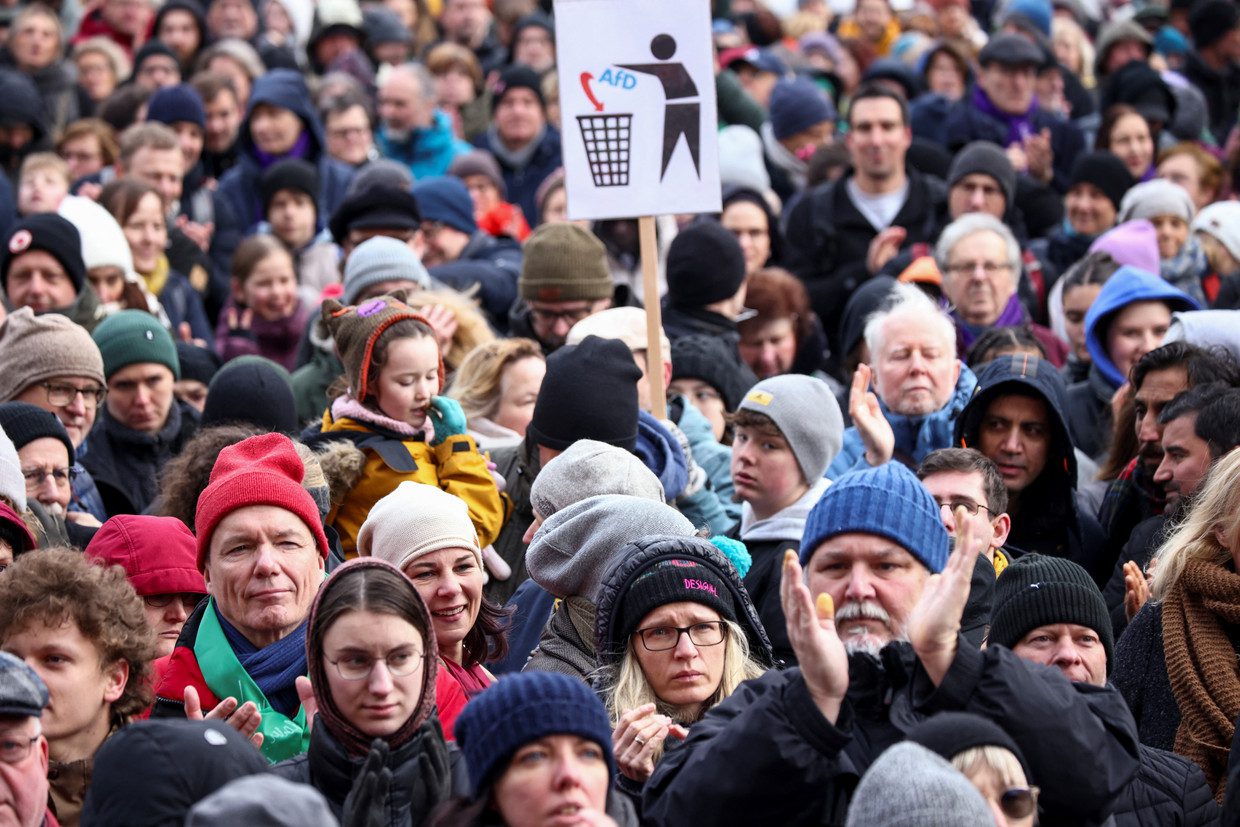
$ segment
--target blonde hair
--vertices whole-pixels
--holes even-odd
[[[1224,565],[1233,559],[1232,550],[1224,546],[1215,536],[1216,530],[1225,530],[1233,524],[1240,509],[1240,486],[1235,484],[1240,476],[1240,451],[1232,451],[1218,460],[1195,496],[1196,501],[1182,522],[1177,526],[1155,553],[1156,564],[1151,591],[1152,598],[1163,600],[1179,580],[1189,560]]]
[[[501,383],[504,370],[509,366],[527,358],[545,359],[537,342],[524,338],[499,339],[477,346],[467,354],[460,364],[445,395],[455,399],[459,402],[468,420],[493,417],[499,408]]]
[[[1006,748],[994,745],[986,745],[966,749],[951,758],[950,763],[965,776],[970,777],[981,771],[991,771],[1004,787],[1016,787],[1027,786],[1028,782],[1021,764],[1013,753]]]
[[[59,175],[67,185],[71,183],[71,175],[69,167],[66,161],[54,152],[37,152],[29,155],[22,161],[19,173],[19,181],[36,172],[46,171]]]
[[[696,722],[686,718],[682,711],[664,702],[656,696],[642,670],[636,654],[634,641],[632,636],[620,663],[600,670],[599,676],[605,705],[614,727],[624,712],[644,704],[655,703],[660,713],[667,715],[678,723],[686,725]],[[702,714],[731,695],[742,682],[763,675],[767,669],[752,657],[748,639],[739,625],[732,621],[724,620],[725,627],[723,668],[719,685],[716,690],[702,705]],[[661,750],[654,755],[656,762],[661,754]]]
[[[1052,43],[1058,41],[1073,42],[1077,49],[1082,64],[1078,67],[1066,67],[1071,71],[1077,74],[1083,86],[1087,89],[1092,89],[1098,84],[1094,72],[1095,50],[1084,30],[1076,21],[1060,16],[1054,16],[1051,23],[1051,35]]]

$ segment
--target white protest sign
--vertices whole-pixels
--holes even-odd
[[[555,0],[556,37],[568,213],[574,219],[625,218],[656,214],[717,212],[722,208],[716,135],[717,113],[711,40],[709,0]]]

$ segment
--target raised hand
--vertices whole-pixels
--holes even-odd
[[[381,738],[375,738],[365,761],[343,803],[341,827],[384,827],[387,823],[388,796],[392,780],[392,771],[386,766],[389,754],[388,742]]]
[[[867,251],[866,263],[867,271],[872,275],[876,274],[893,258],[898,254],[900,248],[907,237],[907,229],[897,226],[893,226],[880,231],[872,240]]]
[[[231,697],[225,698],[212,710],[204,714],[199,695],[193,686],[186,686],[183,695],[186,717],[190,720],[223,720],[241,734],[249,739],[256,748],[261,747],[264,737],[257,729],[261,723],[261,714],[254,702],[247,702],[238,706],[238,699]]]
[[[973,570],[977,557],[975,546],[975,531],[961,505],[955,511],[954,517],[957,530],[954,548],[942,573],[930,576],[925,583],[921,596],[909,618],[907,632],[915,653],[935,686],[940,684],[955,657],[961,620],[968,598]]]
[[[434,332],[441,351],[447,351],[451,346],[453,338],[459,326],[459,322],[455,313],[443,305],[436,304],[423,307],[419,311],[431,326]]]
[[[1124,609],[1127,620],[1131,621],[1149,599],[1151,595],[1148,578],[1135,561],[1126,561],[1123,566],[1125,589]]]
[[[1054,156],[1051,141],[1051,136],[1049,128],[1044,128],[1040,133],[1029,136],[1023,140],[1023,145],[1028,164],[1027,172],[1031,176],[1043,182],[1048,182],[1053,178],[1054,172],[1053,166]]]
[[[859,364],[852,381],[849,400],[849,414],[864,444],[866,462],[872,466],[881,465],[890,460],[894,453],[894,433],[889,422],[884,417],[877,395],[868,390],[872,376],[871,368],[863,363]]]
[[[783,565],[780,595],[788,636],[810,694],[824,717],[833,724],[836,720],[849,683],[847,653],[835,627],[833,598],[824,593],[813,599],[803,577],[796,553],[788,549]]]
[[[295,680],[295,687],[305,715],[307,730],[312,729],[317,711],[317,700],[314,694],[310,679],[305,676],[297,676]]]

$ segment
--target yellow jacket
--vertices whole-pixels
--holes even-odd
[[[349,433],[353,442],[364,451],[366,458],[361,477],[341,503],[329,512],[327,520],[339,533],[343,551],[348,559],[356,557],[356,541],[361,526],[374,504],[406,480],[437,486],[465,501],[483,548],[493,542],[500,532],[503,521],[503,508],[497,487],[473,439],[467,435],[448,436],[439,446],[431,446],[427,442],[391,435],[348,417],[334,419],[328,409],[322,420],[322,434]]]

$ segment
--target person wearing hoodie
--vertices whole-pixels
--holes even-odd
[[[364,807],[368,824],[400,825],[423,824],[427,815],[465,781],[465,768],[459,752],[450,751],[435,715],[438,665],[435,628],[432,617],[413,583],[387,561],[359,558],[340,567],[320,587],[310,608],[305,635],[308,678],[298,677],[298,693],[313,722],[308,751],[274,766],[274,774],[314,787],[323,794],[337,819],[358,806]]]
[[[428,70],[420,64],[406,63],[392,69],[378,89],[378,109],[379,125],[375,132],[375,145],[381,155],[407,166],[415,180],[447,174],[453,159],[470,151],[470,145],[455,137],[450,117],[442,110],[437,108],[434,80]]]
[[[1142,356],[1158,347],[1170,324],[1172,312],[1201,309],[1196,300],[1164,281],[1161,277],[1126,264],[1115,272],[1105,284],[1085,316],[1085,339],[1092,361],[1087,379],[1068,388],[1067,413],[1073,443],[1097,463],[1104,459],[1110,446],[1112,430],[1112,400],[1118,390],[1128,381],[1131,368]]]
[[[591,439],[580,439],[542,469],[531,487],[530,498],[534,519],[525,535],[531,540],[543,522],[570,505],[591,497],[607,495],[627,495],[659,503],[665,503],[663,488],[655,474],[629,451]],[[542,631],[554,608],[555,598],[535,581],[527,578],[517,589],[506,605],[512,611],[507,630],[509,654],[492,668],[495,673],[519,672],[537,645]]]
[[[198,0],[168,0],[157,9],[151,28],[152,37],[164,43],[176,54],[185,76],[189,77],[196,56],[207,44],[209,38],[205,12]]]
[[[155,657],[170,656],[186,620],[208,592],[206,583],[196,564],[196,539],[186,526],[174,517],[135,515],[119,515],[108,520],[96,533],[84,550],[86,558],[105,566],[118,565],[122,567],[130,584],[142,599],[147,623],[156,636]]]
[[[14,191],[18,188],[21,163],[27,155],[35,152],[52,150],[52,135],[36,85],[28,76],[13,69],[0,68],[0,100],[5,100],[5,110],[0,117],[0,125],[11,137],[0,145],[0,167],[7,175]],[[23,142],[19,136],[28,135]]]
[[[257,79],[252,90],[238,140],[238,162],[225,173],[219,184],[219,191],[227,200],[244,234],[251,234],[264,216],[260,183],[262,172],[280,160],[291,157],[301,158],[317,166],[320,182],[319,215],[332,215],[344,199],[352,173],[350,168],[328,157],[324,133],[304,79],[298,72],[290,69],[277,69]]]
[[[762,623],[733,563],[705,538],[652,536],[626,544],[604,576],[598,592],[595,640],[599,669],[593,681],[611,717],[619,789],[632,797],[640,812],[640,792],[655,765],[710,709],[730,696],[741,682],[758,677],[778,665]]]
[[[1072,560],[1090,572],[1096,582],[1105,583],[1113,561],[1102,559],[1103,537],[1101,528],[1089,508],[1083,508],[1076,492],[1077,462],[1066,419],[1066,388],[1055,367],[1045,360],[1023,356],[1002,356],[985,365],[978,374],[977,389],[957,421],[954,443],[978,450],[996,465],[1008,492],[1007,512],[1011,517],[1011,529],[1006,542],[1017,549]]]
[[[826,477],[834,480],[851,470],[881,465],[894,457],[905,464],[917,465],[930,451],[951,446],[955,422],[977,385],[974,375],[956,356],[956,330],[951,320],[919,288],[908,284],[894,284],[884,307],[864,321],[864,340],[869,353],[868,362],[859,363],[852,380],[848,410],[853,425],[844,432],[842,447],[827,469]]]
[[[780,595],[780,573],[785,551],[798,551],[808,514],[831,483],[823,474],[840,448],[843,431],[842,414],[829,386],[816,378],[792,374],[763,379],[748,392],[733,418],[734,435],[731,468],[736,497],[742,501],[741,519],[730,535],[743,541],[754,561],[743,582],[771,639],[776,657],[788,664],[796,663],[787,630]]]
[[[596,601],[603,575],[630,542],[638,538],[654,535],[694,536],[695,527],[674,509],[660,502],[629,495],[602,495],[584,499],[567,506],[544,521],[534,536],[526,556],[531,578],[560,601],[544,628],[539,642],[522,671],[548,671],[561,673],[587,681],[598,665],[595,637]]]

